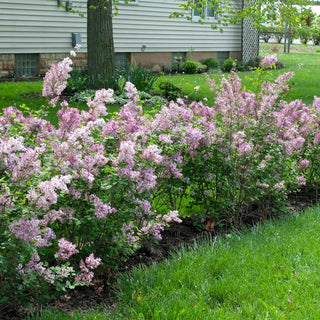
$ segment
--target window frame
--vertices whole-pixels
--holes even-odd
[[[119,0],[119,2],[115,4],[118,5],[137,5],[139,4],[139,0],[132,0],[127,3],[126,4],[125,0]]]
[[[195,6],[192,10],[192,21],[195,22],[215,22],[217,21],[216,4],[214,4],[214,7],[216,8],[212,9],[212,8],[207,6],[204,8],[202,8],[201,13],[198,11],[197,6],[197,0],[194,0],[194,4]],[[208,10],[212,10],[213,12],[213,16],[208,16]],[[197,11],[198,15],[195,14]],[[202,12],[205,10],[205,13]]]

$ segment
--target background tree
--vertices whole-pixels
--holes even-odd
[[[310,5],[310,1],[306,0],[276,0],[278,1],[270,0],[255,0],[250,2],[250,5],[244,9],[238,12],[238,16],[242,18],[249,18],[252,22],[256,28],[260,30],[267,25],[275,24],[278,25],[282,25],[284,28],[284,52],[289,51],[290,41],[290,29],[298,26],[301,19],[301,14],[307,10],[307,5]]]

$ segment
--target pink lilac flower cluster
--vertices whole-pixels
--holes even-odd
[[[116,213],[117,211],[116,209],[111,207],[110,204],[106,204],[101,201],[96,195],[91,195],[90,198],[94,203],[95,210],[95,214],[97,218],[101,219],[105,217],[110,214]]]
[[[50,228],[42,228],[41,223],[42,221],[34,217],[30,219],[25,219],[23,218],[17,221],[13,221],[9,226],[10,231],[18,238],[30,243],[33,243],[35,247],[41,247],[52,246],[50,241],[56,238],[54,231]]]
[[[179,216],[179,212],[176,210],[172,210],[174,211],[171,211],[167,214],[162,217],[163,221],[167,222],[165,223],[170,223],[174,221],[175,222],[180,223],[183,221],[177,216]]]
[[[24,267],[20,264],[17,268],[20,272],[22,275],[31,271],[35,271],[44,278],[44,281],[49,282],[47,283],[53,284],[56,278],[54,273],[49,268],[45,267],[38,254],[36,250],[32,255],[30,260],[28,264]]]
[[[268,69],[275,65],[278,61],[277,56],[276,54],[269,55],[271,54],[266,54],[264,58],[262,59],[260,63],[260,67],[264,67]]]
[[[76,245],[68,241],[63,238],[60,238],[58,242],[59,249],[56,253],[56,256],[61,259],[63,260],[67,260],[73,255],[78,253],[80,252],[76,249]]]
[[[72,71],[72,60],[67,57],[62,61],[56,64],[52,64],[50,70],[46,74],[44,78],[44,83],[42,92],[42,96],[51,99],[49,103],[53,107],[55,107],[63,90],[67,87],[67,79],[71,77],[69,73]]]
[[[94,258],[94,254],[93,253],[86,257],[85,262],[82,259],[79,264],[81,272],[75,276],[75,281],[78,282],[85,284],[89,284],[91,283],[94,276],[94,274],[92,270],[96,269],[100,264],[102,259],[98,258]]]

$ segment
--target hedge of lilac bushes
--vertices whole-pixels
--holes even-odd
[[[179,213],[182,203],[186,204],[203,219],[224,217],[230,223],[240,225],[253,205],[261,213],[281,206],[289,193],[306,184],[317,186],[319,179],[319,153],[320,131],[319,126],[320,98],[315,98],[312,106],[306,106],[299,100],[286,103],[282,98],[294,73],[284,73],[273,82],[263,82],[255,93],[242,90],[240,78],[234,72],[218,86],[209,78],[208,83],[217,96],[213,106],[206,106],[205,101],[186,103],[182,98],[163,106],[153,117],[143,113],[143,105],[133,84],[126,83],[127,96],[130,100],[115,116],[107,117],[106,103],[112,101],[113,89],[98,90],[93,99],[88,98],[88,112],[69,107],[66,101],[61,101],[61,108],[57,113],[59,120],[57,128],[45,120],[47,109],[56,106],[72,68],[72,58],[66,58],[49,69],[44,79],[43,95],[50,101],[40,112],[23,113],[14,107],[3,109],[0,122],[0,310],[13,305],[60,294],[66,290],[92,283],[94,275],[110,267],[114,268],[139,247],[139,240],[149,236],[161,241],[161,231],[172,222],[180,222]],[[264,72],[274,65],[277,56],[267,56],[262,61],[258,73]],[[71,57],[77,54],[72,50]]]

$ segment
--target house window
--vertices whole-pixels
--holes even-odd
[[[222,67],[222,64],[223,66],[224,61],[230,57],[229,52],[227,51],[218,51],[217,55],[217,59]]]
[[[129,53],[116,53],[115,56],[115,69],[119,72],[121,72],[127,69],[128,69],[129,65]]]
[[[39,59],[38,54],[15,54],[15,77],[20,78],[29,77],[33,77],[37,76],[39,69]]]
[[[138,4],[138,0],[130,0],[132,1],[128,0],[119,0],[119,4]]]
[[[215,20],[216,20],[216,4],[210,1],[208,1],[204,7],[199,1],[195,0],[195,6],[192,13],[192,20],[195,21],[202,21],[206,22],[207,21],[211,22]]]

